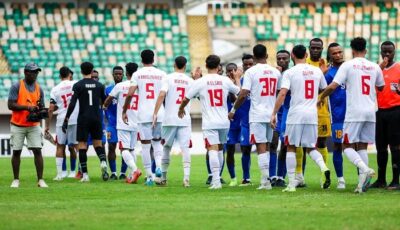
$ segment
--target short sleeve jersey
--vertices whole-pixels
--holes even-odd
[[[375,122],[376,100],[376,93],[375,86],[384,86],[385,82],[384,81],[382,72],[379,66],[375,63],[371,62],[364,58],[354,58],[354,59],[347,61],[342,64],[337,72],[333,81],[340,85],[346,85],[346,109],[345,122]]]
[[[332,123],[343,123],[345,118],[346,104],[346,90],[345,85],[340,85],[340,86],[336,88],[334,92],[329,96],[329,100],[331,113]],[[332,82],[339,68],[335,66],[331,66],[328,70],[329,71],[325,74],[325,78],[328,85]]]
[[[267,64],[257,64],[249,69],[245,72],[242,88],[250,91],[251,106],[249,113],[249,122],[270,122],[272,112],[275,104],[278,81],[281,76],[280,72],[275,68]]]
[[[133,74],[131,81],[131,86],[137,86],[137,89],[140,100],[138,106],[138,123],[147,123],[152,122],[153,118],[153,113],[156,103],[159,94],[161,89],[162,84],[162,80],[166,77],[166,73],[154,67],[143,67]],[[164,115],[164,108],[162,105],[159,111],[157,119],[162,122]]]
[[[163,126],[190,126],[191,124],[190,109],[190,105],[185,107],[185,111],[186,115],[182,119],[178,117],[179,108],[188,91],[194,80],[190,78],[186,75],[182,73],[173,73],[168,75],[164,78],[161,90],[166,93],[165,104],[165,114],[162,123]]]
[[[202,130],[219,129],[229,129],[230,123],[228,117],[227,103],[227,98],[229,93],[238,94],[241,89],[233,83],[229,78],[216,74],[207,74],[201,78],[194,81],[191,87],[186,96],[189,99],[196,97],[200,98],[202,114]]]
[[[117,101],[118,103],[117,99],[113,99],[111,104],[110,104],[105,112],[106,117],[108,122],[108,127],[116,127],[117,123]],[[115,86],[114,84],[111,85],[107,87],[106,87],[105,91],[106,97],[108,96]]]
[[[126,113],[128,118],[128,124],[127,124],[122,120],[122,116],[123,106],[130,87],[130,81],[128,80],[119,83],[115,85],[109,95],[113,97],[113,98],[117,100],[116,129],[121,130],[133,131],[137,129],[137,118],[138,100],[138,96],[136,92],[135,93],[132,98],[131,103],[128,108]]]
[[[291,95],[290,106],[287,119],[286,124],[318,124],[317,105],[318,97],[318,93],[319,89],[324,89],[326,86],[326,82],[324,76],[322,72],[319,68],[312,66],[308,64],[298,64],[284,72],[282,83],[282,87],[291,91]]]
[[[78,81],[63,80],[51,90],[50,95],[50,103],[51,103],[57,106],[57,120],[56,125],[57,127],[61,127],[65,118],[70,101],[73,94],[73,85]],[[79,102],[77,102],[73,112],[70,117],[69,120],[68,124],[73,125],[77,123],[77,119],[79,110]]]

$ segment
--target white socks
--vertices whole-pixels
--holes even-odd
[[[142,157],[143,165],[145,169],[146,173],[146,177],[149,178],[153,178],[151,167],[151,156],[150,154],[151,144],[142,144]]]
[[[351,163],[353,163],[356,167],[360,169],[360,173],[364,172],[364,171],[368,170],[368,166],[364,163],[360,156],[354,149],[350,148],[346,148],[345,150],[344,148],[344,152],[347,157]]]
[[[259,168],[261,172],[262,177],[261,178],[262,183],[266,183],[269,177],[269,167],[270,153],[268,152],[264,152],[266,153],[258,154],[258,162]]]
[[[286,160],[287,174],[288,174],[289,186],[294,187],[295,187],[295,178],[296,160],[296,153],[294,152],[287,152]]]
[[[213,184],[216,183],[220,183],[220,165],[220,161],[218,155],[219,155],[218,151],[214,150],[210,150],[209,153],[209,162],[212,174],[212,178]]]
[[[122,156],[125,162],[132,171],[133,172],[137,170],[137,166],[135,162],[134,156],[132,156],[132,153],[128,150],[123,150],[122,152]]]
[[[163,177],[163,179],[166,179],[166,176],[170,162],[170,155],[171,147],[169,146],[164,145],[163,149],[163,153],[161,161],[161,169]]]
[[[357,153],[358,153],[360,157],[366,165],[367,167],[369,162],[368,158],[368,154],[366,149],[362,150],[358,150]]]
[[[57,175],[61,176],[62,172],[62,169],[63,157],[56,157],[56,163]]]
[[[182,147],[181,145],[182,157],[183,166],[184,174],[184,180],[189,180],[190,174],[191,161],[191,157],[189,149],[189,147]]]
[[[163,147],[161,143],[161,141],[153,141],[152,139],[151,144],[153,146],[154,154],[154,158],[156,166],[156,168],[161,168],[161,160],[163,153]]]
[[[219,150],[218,153],[218,158],[220,167],[220,171],[221,171],[224,164],[224,157],[223,150]]]
[[[320,153],[316,150],[312,150],[309,154],[311,158],[319,167],[322,173],[323,172],[324,172],[328,170],[328,168],[325,163],[321,154],[322,153]]]

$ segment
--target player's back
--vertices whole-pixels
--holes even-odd
[[[122,120],[122,116],[123,106],[130,87],[130,80],[126,80],[128,81],[124,81],[117,84],[110,93],[111,96],[115,97],[118,102],[117,105],[117,115],[116,121],[117,129],[126,130],[130,131],[131,130],[136,130],[137,128],[137,120],[138,100],[138,96],[136,92],[135,93],[132,98],[131,103],[131,104],[128,108],[126,113],[128,118],[128,124],[127,124]]]
[[[185,107],[185,111],[186,115],[181,119],[178,117],[178,113],[180,105],[185,97],[185,96],[188,91],[194,80],[189,77],[183,73],[173,73],[166,76],[163,83],[162,88],[163,91],[167,92],[165,100],[165,113],[162,126],[187,126],[191,124],[190,109],[189,105]]]
[[[71,98],[73,94],[73,86],[76,82],[77,81],[63,80],[51,90],[50,96],[51,100],[52,103],[56,104],[57,108],[57,121],[56,126],[62,126],[65,117],[67,112],[68,106],[70,103]],[[69,119],[69,124],[76,124],[78,114],[79,110],[79,103],[77,103],[72,114],[71,115]]]
[[[102,118],[100,113],[101,105],[105,99],[105,93],[104,86],[100,83],[92,79],[84,78],[76,83],[73,87],[74,94],[76,94],[80,104],[78,119],[78,121],[86,121],[93,120],[101,122]]]
[[[326,87],[326,82],[323,74],[320,69],[315,67],[308,64],[298,64],[285,72],[283,77],[282,88],[285,88],[291,91],[291,96],[289,112],[287,119],[287,124],[317,124],[318,119],[317,116],[317,110],[318,90]]]
[[[251,104],[249,116],[251,122],[269,122],[270,118],[276,99],[276,93],[278,85],[278,81],[281,75],[279,71],[275,68],[267,64],[258,64],[248,69],[245,74],[242,88],[250,91]]]
[[[189,91],[189,99],[195,96],[199,96],[201,102],[202,116],[202,129],[228,129],[230,124],[227,115],[228,115],[227,104],[227,99],[229,92],[237,91],[235,93],[239,92],[239,87],[235,86],[232,81],[228,78],[217,74],[208,74],[193,82],[191,89]],[[192,95],[194,91],[196,94]]]
[[[162,85],[162,81],[166,74],[162,71],[154,67],[143,67],[133,74],[131,81],[131,85],[137,85],[137,89],[140,100],[139,99],[138,112],[138,122],[143,123],[152,122],[153,116],[153,111],[155,107],[157,99],[161,89]],[[162,121],[164,114],[164,109],[162,105],[158,114],[158,120]]]
[[[375,122],[376,94],[375,86],[383,86],[384,82],[382,72],[379,65],[364,58],[357,57],[342,64],[337,72],[333,81],[340,85],[345,83],[346,89],[346,112],[345,121],[347,122],[368,121]]]

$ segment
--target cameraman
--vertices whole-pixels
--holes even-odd
[[[27,120],[29,115],[39,111],[39,103],[44,107],[44,94],[38,83],[36,81],[38,74],[41,70],[35,63],[27,63],[24,69],[24,79],[20,80],[11,87],[8,100],[8,107],[12,112],[10,124],[11,138],[11,143],[13,151],[12,158],[12,164],[14,179],[11,185],[12,188],[19,188],[19,180],[20,158],[25,138],[27,139],[27,148],[32,151],[34,155],[34,159],[37,173],[38,183],[38,187],[48,187],[43,178],[43,160],[41,150],[43,144],[42,137],[42,132],[39,121],[32,122]]]

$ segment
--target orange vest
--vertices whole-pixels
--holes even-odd
[[[400,63],[394,63],[392,66],[383,70],[383,74],[385,82],[385,85],[383,91],[379,92],[378,90],[377,95],[378,108],[381,109],[387,109],[395,107],[400,106],[400,95],[398,95],[395,91],[395,90],[394,86],[398,84],[400,80]]]
[[[26,89],[25,85],[24,80],[20,80],[19,92],[17,102],[17,104],[21,105],[30,106],[34,106],[40,98],[40,89],[39,85],[35,82],[35,90],[34,92],[30,92]],[[30,112],[26,110],[23,110],[19,111],[12,111],[11,123],[18,126],[26,127],[30,127],[39,125],[39,122],[29,122],[28,123],[27,118]]]

